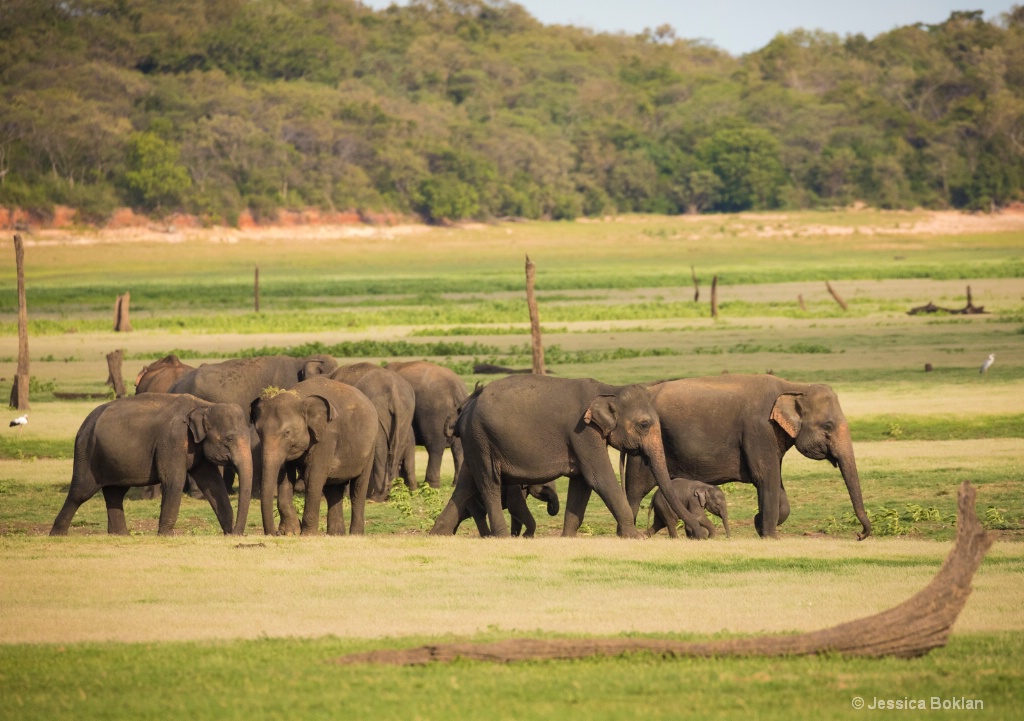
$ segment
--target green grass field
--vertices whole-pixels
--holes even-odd
[[[33,387],[29,426],[14,429],[0,423],[0,695],[4,718],[438,718],[567,718],[686,717],[696,709],[713,718],[842,718],[879,712],[853,710],[853,699],[981,699],[987,716],[1016,719],[1024,702],[1024,604],[1019,593],[1024,564],[1024,226],[985,228],[978,217],[862,211],[671,218],[639,216],[589,222],[361,231],[196,232],[175,242],[82,232],[29,236],[27,253]],[[427,358],[454,368],[472,388],[475,362],[529,366],[528,325],[522,286],[524,253],[535,260],[548,363],[555,374],[621,383],[720,373],[764,373],[834,386],[850,421],[873,537],[860,543],[839,470],[790,452],[782,468],[793,511],[775,542],[755,538],[753,487],[728,485],[732,539],[619,541],[610,516],[595,496],[579,539],[559,539],[561,522],[535,505],[538,539],[480,540],[469,523],[451,540],[425,536],[448,494],[453,467],[446,457],[441,493],[396,494],[387,504],[370,504],[365,538],[263,538],[253,504],[247,538],[223,538],[207,503],[185,497],[175,538],[155,537],[160,502],[128,497],[129,538],[109,538],[100,497],[83,506],[64,540],[45,537],[69,485],[74,434],[97,400],[61,400],[54,393],[105,394],[106,352],[123,347],[128,384],[142,365],[173,350],[190,364],[264,352],[331,352],[341,361]],[[494,640],[510,636],[651,634],[684,637],[814,630],[889,608],[922,588],[935,573],[953,538],[956,486],[967,479],[978,487],[978,512],[999,535],[948,646],[914,661],[837,658],[668,660],[647,656],[494,666],[467,662],[428,668],[339,667],[329,661],[346,653],[456,639]],[[13,253],[0,257],[0,377],[10,382],[17,358]],[[967,284],[987,315],[908,316],[913,305],[963,306]],[[132,292],[132,334],[110,331],[114,295]],[[711,276],[718,275],[719,319],[708,317]],[[261,268],[261,313],[252,309],[252,271]],[[825,290],[826,279],[849,301],[844,313]],[[701,302],[693,302],[692,265],[700,278]],[[985,376],[977,368],[993,351],[997,362]],[[962,717],[964,711],[938,709],[928,717]]]

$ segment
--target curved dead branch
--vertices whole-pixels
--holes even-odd
[[[953,548],[937,574],[925,588],[902,604],[881,613],[822,630],[797,635],[752,637],[710,642],[686,642],[670,640],[626,638],[564,639],[515,639],[491,643],[457,643],[430,645],[404,650],[383,650],[341,657],[335,662],[343,665],[367,663],[402,665],[421,665],[433,662],[449,662],[459,659],[504,662],[546,659],[573,659],[597,655],[613,656],[642,651],[667,657],[760,656],[813,655],[827,653],[871,657],[893,656],[905,658],[918,657],[946,644],[951,629],[971,592],[971,581],[994,538],[984,530],[975,511],[975,490],[968,481],[959,488],[957,537]]]

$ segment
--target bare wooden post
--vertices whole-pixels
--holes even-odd
[[[260,292],[259,269],[258,264],[255,268],[254,291],[254,309],[256,313],[260,313]]]
[[[806,307],[804,299],[802,295],[803,294],[798,294],[798,299],[799,305],[802,311],[806,312]]]
[[[844,300],[832,287],[828,281],[826,281],[826,286],[829,292],[835,300],[845,312],[848,310],[847,304]]]
[[[122,295],[117,296],[114,309],[114,331],[119,332],[132,332],[132,328],[130,318],[130,292],[127,291]]]
[[[15,250],[18,306],[18,336],[19,346],[17,371],[15,375],[10,398],[10,406],[20,411],[30,410],[29,397],[30,373],[29,360],[27,320],[27,308],[24,271],[24,246],[20,233],[13,236]]]
[[[717,275],[714,275],[711,286],[711,314],[713,318],[717,319],[718,315],[717,285]]]
[[[122,365],[124,352],[123,349],[118,349],[106,355],[108,367],[108,377],[106,384],[112,386],[118,399],[126,396],[126,391],[122,371]]]
[[[532,361],[532,373],[543,375],[546,373],[544,362],[544,352],[542,341],[538,307],[535,296],[535,266],[527,254],[525,263],[526,283],[526,291],[531,327]]]
[[[694,298],[693,302],[695,303],[699,302],[700,289],[699,288],[699,280],[695,273],[695,269],[693,265],[691,265],[691,275],[694,286]]]

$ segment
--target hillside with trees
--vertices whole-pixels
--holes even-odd
[[[738,58],[665,25],[640,35],[604,34],[574,27],[542,25],[517,4],[503,0],[421,0],[377,12],[350,0],[5,0],[0,9],[0,206],[23,208],[45,219],[57,204],[74,207],[80,220],[101,221],[122,205],[150,214],[190,213],[210,223],[235,223],[244,209],[265,220],[284,207],[416,213],[429,220],[513,216],[563,218],[619,212],[676,213],[843,206],[858,200],[882,208],[928,207],[990,210],[1024,198],[1024,6],[991,23],[978,12],[956,12],[942,24],[905,26],[873,38],[801,31],[780,35],[758,51]]]

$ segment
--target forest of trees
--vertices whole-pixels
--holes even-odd
[[[882,208],[924,207],[990,210],[1024,198],[1024,6],[992,22],[973,11],[956,12],[942,24],[905,26],[873,38],[804,31],[780,34],[762,49],[738,58],[666,25],[639,35],[604,34],[573,27],[544,25],[507,0],[418,0],[377,12],[351,0],[5,0],[0,3],[0,206],[23,208],[44,219],[57,204],[75,207],[81,220],[100,222],[122,205],[150,214],[191,213],[210,223],[234,223],[246,208],[259,220],[286,208],[417,213],[430,220],[513,216],[562,218],[630,211],[670,213],[843,206],[858,200]]]

